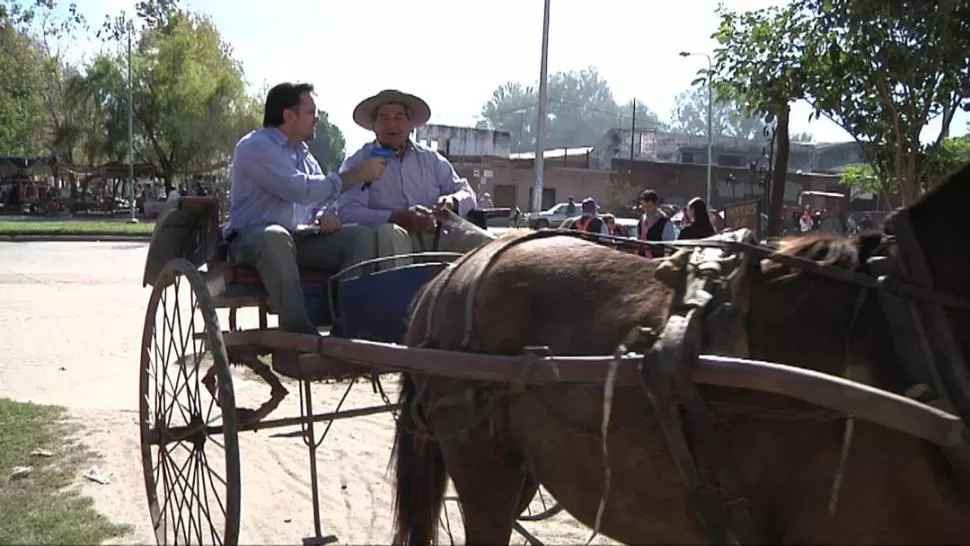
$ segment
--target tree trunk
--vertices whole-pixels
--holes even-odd
[[[770,238],[780,236],[782,229],[782,218],[789,161],[790,143],[789,125],[790,109],[789,104],[784,104],[777,113],[775,162],[772,172],[772,180],[770,196],[770,210],[768,214],[769,222],[767,233]]]

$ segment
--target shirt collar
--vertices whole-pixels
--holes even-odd
[[[267,127],[265,130],[269,138],[282,147],[287,147],[293,149],[301,150],[308,149],[306,142],[300,142],[299,144],[295,145],[290,144],[288,139],[284,133],[277,127]]]

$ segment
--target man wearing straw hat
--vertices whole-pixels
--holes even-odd
[[[476,195],[467,180],[458,175],[448,160],[429,148],[411,140],[410,135],[414,129],[425,124],[430,119],[430,106],[419,97],[396,90],[385,90],[358,103],[353,113],[354,121],[360,126],[375,133],[375,140],[366,144],[342,164],[340,172],[347,172],[373,157],[385,157],[387,161],[383,175],[372,183],[343,194],[338,202],[338,215],[343,224],[357,224],[376,229],[378,236],[378,254],[383,256],[404,254],[433,247],[435,217],[446,209],[462,217],[476,207]],[[476,233],[459,230],[450,230],[439,237],[438,248],[443,251],[467,252],[489,240]]]

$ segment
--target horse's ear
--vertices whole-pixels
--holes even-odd
[[[693,251],[689,249],[681,249],[671,256],[661,261],[655,272],[655,277],[662,283],[672,289],[676,289],[678,285],[691,256]]]

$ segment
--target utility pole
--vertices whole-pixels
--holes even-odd
[[[634,97],[633,102],[633,107],[631,127],[630,157],[631,163],[634,159],[634,145],[636,134],[635,126],[636,120],[636,100]]]
[[[713,207],[712,198],[713,189],[712,174],[712,151],[713,143],[712,120],[712,116],[713,94],[711,82],[712,69],[712,65],[710,57],[706,55],[709,66],[707,81],[708,98],[707,111],[707,183],[706,202],[708,207]]]
[[[531,208],[532,213],[541,211],[542,205],[545,135],[547,111],[547,96],[548,46],[550,11],[551,0],[545,0],[544,5],[543,25],[542,32],[538,106],[536,142],[536,149],[534,162],[535,172],[535,178]]]
[[[135,188],[133,164],[133,103],[132,80],[132,41],[133,25],[130,20],[126,20],[125,24],[127,33],[127,88],[128,110],[128,124],[127,128],[128,136],[128,156],[129,178],[130,216],[129,223],[138,223],[138,219],[136,215],[135,194]]]

